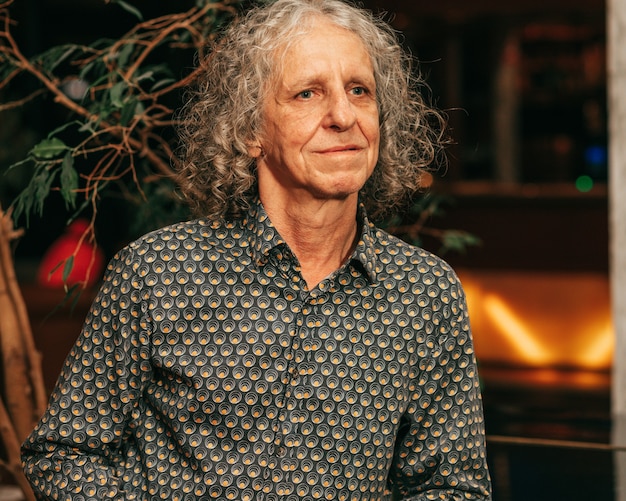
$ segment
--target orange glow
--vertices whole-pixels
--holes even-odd
[[[537,339],[537,333],[533,332],[532,328],[525,324],[519,316],[500,298],[493,294],[487,294],[483,299],[485,311],[490,319],[514,348],[518,355],[533,365],[543,365],[551,361],[550,354],[542,344],[541,339]]]
[[[579,361],[583,365],[590,368],[600,368],[604,365],[606,360],[612,357],[614,346],[614,333],[611,325],[606,325],[604,328],[599,330],[595,339],[591,339],[586,349],[581,351]]]
[[[611,368],[614,345],[614,332],[611,318],[609,285],[608,276],[602,274],[582,273],[493,271],[474,271],[460,270],[459,274],[466,293],[477,357],[481,362],[518,366],[550,368],[566,367],[606,371]]]

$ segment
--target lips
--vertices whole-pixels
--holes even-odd
[[[344,152],[359,151],[363,149],[363,148],[357,145],[341,145],[343,146],[338,146],[321,150],[320,153],[339,153]]]

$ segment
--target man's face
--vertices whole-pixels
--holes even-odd
[[[264,110],[264,129],[260,144],[264,154],[257,159],[259,181],[269,181],[272,189],[284,190],[294,196],[312,196],[318,199],[340,199],[357,194],[372,173],[378,159],[379,143],[379,123],[376,99],[376,84],[370,58],[361,40],[351,32],[320,18],[313,22],[310,31],[289,47],[282,62],[283,71],[266,100]]]

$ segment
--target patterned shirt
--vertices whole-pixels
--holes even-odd
[[[189,500],[284,501],[340,500],[365,501],[389,499],[392,487],[410,500],[490,500],[481,397],[464,294],[456,275],[444,261],[373,226],[360,208],[361,236],[353,254],[343,266],[309,291],[297,260],[269,220],[260,202],[240,222],[216,223],[200,220],[178,224],[147,234],[114,256],[78,339],[67,358],[44,415],[23,446],[24,469],[39,499]]]

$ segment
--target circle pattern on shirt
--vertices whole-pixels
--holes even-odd
[[[28,442],[33,449],[39,442],[50,456],[39,460],[39,474],[30,469],[31,481],[53,500],[72,492],[72,501],[110,495],[122,499],[230,500],[380,500],[389,494],[390,480],[407,496],[424,490],[425,499],[437,499],[442,491],[458,488],[486,492],[488,486],[480,394],[463,292],[453,271],[441,259],[366,225],[354,259],[309,292],[303,282],[296,259],[261,211],[244,224],[213,225],[200,221],[184,223],[149,234],[122,251],[109,265],[108,273],[53,394],[50,407]]]

